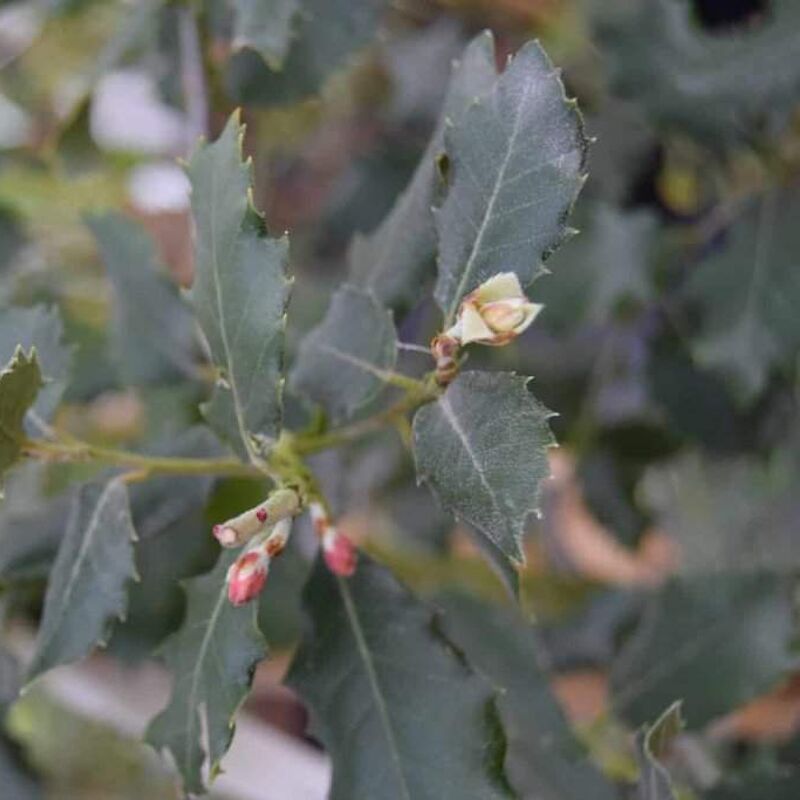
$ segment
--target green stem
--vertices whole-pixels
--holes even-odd
[[[152,474],[209,475],[216,475],[251,478],[265,478],[264,473],[255,467],[233,459],[165,457],[148,455],[98,446],[83,442],[71,443],[59,443],[40,440],[26,440],[22,445],[23,451],[30,455],[48,460],[53,460],[94,462],[103,465],[120,467]]]

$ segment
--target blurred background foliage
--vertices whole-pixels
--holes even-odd
[[[533,284],[531,296],[548,305],[536,324],[510,348],[471,354],[470,365],[511,366],[534,376],[537,396],[560,414],[553,422],[559,443],[543,521],[532,524],[522,582],[524,616],[486,622],[487,635],[463,646],[475,664],[491,658],[492,635],[536,636],[535,648],[514,653],[536,681],[542,669],[598,765],[613,778],[630,780],[637,772],[627,731],[655,720],[674,699],[683,698],[687,727],[668,757],[681,798],[724,800],[800,797],[795,577],[800,561],[798,370],[800,333],[800,6],[793,0],[394,0],[300,0],[287,51],[276,34],[284,4],[276,3],[267,29],[243,1],[32,0],[0,3],[0,303],[58,307],[73,369],[54,425],[93,440],[158,451],[202,454],[213,446],[191,430],[209,380],[174,357],[187,330],[171,319],[169,364],[156,352],[142,354],[136,330],[153,324],[141,285],[115,282],[113,241],[94,241],[86,213],[120,210],[142,230],[144,252],[172,293],[192,282],[186,179],[176,164],[202,135],[215,136],[233,107],[243,105],[257,197],[272,232],[290,231],[296,283],[289,316],[289,348],[324,312],[328,296],[354,262],[353,237],[374,232],[411,179],[437,123],[452,61],[476,31],[492,28],[501,58],[538,36],[580,105],[593,143],[588,180],[571,222],[581,231],[546,263],[552,273]],[[349,532],[416,590],[442,604],[456,629],[465,604],[483,601],[473,614],[505,614],[503,590],[472,544],[416,482],[401,440],[387,433],[313,461]],[[136,488],[132,499],[141,582],[133,592],[131,613],[109,643],[110,654],[135,663],[148,656],[183,618],[179,580],[209,570],[215,556],[207,525],[258,499],[260,488],[230,480],[176,488],[167,479]],[[11,797],[165,797],[164,778],[147,753],[73,718],[38,692],[15,706],[0,744],[0,786],[18,786]],[[72,485],[87,468],[22,465],[8,479],[0,515],[0,577],[4,618],[17,624],[36,615]],[[299,626],[298,593],[308,571],[302,537],[280,565],[261,601],[261,624],[278,660],[296,644]],[[425,345],[439,322],[432,303],[399,298],[395,309],[401,340]],[[0,687],[13,685],[13,657],[0,649]],[[308,409],[289,395],[287,415],[295,424],[308,419]],[[532,755],[522,748],[514,773],[525,788]],[[406,352],[409,370],[429,368],[425,355]],[[13,331],[0,331],[0,350],[27,324],[21,317]]]

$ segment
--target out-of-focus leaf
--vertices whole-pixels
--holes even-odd
[[[70,496],[66,493],[49,498],[44,491],[44,468],[40,462],[27,461],[19,464],[7,475],[4,488],[4,497],[0,506],[0,582],[47,578],[64,533],[64,522],[69,513]]]
[[[29,767],[24,761],[18,745],[4,733],[0,732],[0,783],[4,796],[11,800],[41,800],[45,796],[41,786]]]
[[[622,304],[644,303],[652,294],[650,253],[656,230],[656,218],[646,211],[625,212],[603,203],[597,203],[586,209],[586,226],[581,228],[580,234],[565,244],[547,264],[553,273],[536,284],[535,299],[546,306],[536,321],[560,332],[572,332],[580,322],[606,322]]]
[[[452,320],[463,297],[491,276],[503,272],[515,271],[525,287],[544,270],[542,263],[568,236],[565,220],[584,181],[587,144],[575,102],[566,100],[558,73],[537,43],[529,42],[516,55],[489,93],[472,104],[456,124],[445,131],[445,147],[448,159],[448,193],[435,217],[439,244],[439,275],[434,294],[448,320]]]
[[[445,612],[443,627],[455,644],[464,651],[468,660],[500,690],[498,706],[508,739],[506,766],[510,781],[521,797],[554,800],[612,800],[617,798],[616,790],[589,761],[579,745],[550,689],[549,678],[542,665],[544,653],[535,630],[512,611],[489,606],[467,595],[448,595],[436,600]]]
[[[351,416],[377,395],[386,383],[385,375],[393,369],[396,359],[396,333],[391,314],[378,303],[374,296],[353,286],[345,285],[333,296],[326,317],[302,342],[292,374],[292,388],[323,406],[335,421]]]
[[[18,346],[13,356],[0,373],[0,475],[8,469],[19,457],[24,436],[23,422],[26,414],[34,403],[42,383],[42,378],[35,351],[31,349],[31,354],[27,357],[22,348]]]
[[[17,698],[21,687],[21,673],[20,666],[15,656],[4,647],[0,638],[0,726],[9,707]]]
[[[745,575],[701,575],[670,580],[648,600],[641,620],[620,654],[612,670],[612,692],[614,706],[623,717],[637,725],[645,724],[677,699],[682,699],[687,726],[694,730],[771,688],[798,661],[791,651],[791,640],[794,634],[792,580],[761,573]]]
[[[178,288],[169,278],[161,267],[150,237],[139,224],[117,213],[89,217],[88,224],[97,241],[114,290],[114,312],[111,344],[122,378],[133,385],[172,382],[193,376],[194,332],[192,313],[179,296]]]
[[[699,362],[726,373],[742,401],[750,401],[763,388],[771,371],[793,366],[800,343],[800,318],[795,312],[800,299],[799,259],[800,247],[800,227],[796,224],[800,211],[800,190],[771,190],[753,206],[745,216],[734,223],[726,242],[695,268],[686,287],[687,297],[699,305],[704,315],[701,335],[693,340],[693,350]]]
[[[206,520],[204,509],[213,478],[206,476],[187,476],[183,477],[161,477],[130,485],[131,514],[138,539],[135,545],[135,560],[139,581],[130,587],[128,609],[125,621],[115,626],[109,650],[128,658],[144,657],[166,637],[180,626],[185,601],[178,581],[212,568],[218,551]],[[212,457],[220,455],[220,447],[212,433],[206,428],[195,428],[159,447],[157,452],[180,457]]]
[[[682,572],[693,573],[772,571],[785,575],[800,568],[800,542],[797,535],[800,518],[800,499],[797,495],[799,472],[791,454],[776,452],[768,466],[745,458],[715,460],[695,453],[687,453],[667,464],[651,468],[646,474],[643,486],[643,497],[656,513],[659,525],[680,544]]]
[[[508,797],[502,772],[504,737],[496,717],[491,687],[473,672],[439,631],[432,611],[413,597],[389,572],[362,554],[354,577],[346,580],[334,576],[319,559],[305,591],[305,608],[311,622],[286,680],[311,706],[313,727],[330,752],[333,762],[333,782],[329,797],[333,800],[396,798],[423,800],[451,797],[483,799]]]
[[[528,379],[508,373],[466,372],[457,378],[437,402],[425,406],[417,412],[413,423],[415,460],[419,480],[427,483],[445,508],[474,527],[507,557],[515,561],[524,560],[520,544],[527,517],[539,509],[540,484],[549,474],[547,449],[555,443],[546,420],[553,415],[530,394],[527,388]]]
[[[290,283],[286,277],[288,240],[267,237],[263,220],[251,204],[252,177],[250,161],[243,162],[241,147],[243,130],[235,113],[216,142],[199,147],[187,167],[192,187],[192,204],[196,233],[195,263],[196,275],[191,297],[220,375],[211,400],[203,409],[212,427],[235,447],[241,457],[255,457],[279,434],[282,414],[282,370],[286,308]]]
[[[75,661],[87,655],[95,645],[105,643],[114,620],[124,617],[127,607],[127,583],[136,577],[133,554],[134,531],[131,519],[126,486],[117,479],[104,484],[89,484],[81,487],[74,502],[64,537],[49,579],[42,620],[27,677],[30,681],[53,667]]]
[[[725,780],[703,795],[704,800],[763,800],[796,800],[800,795],[800,770],[784,769],[773,773],[747,777],[739,780],[733,778]]]
[[[616,10],[602,5],[603,16],[598,19],[607,48],[612,57],[612,83],[620,93],[637,98],[654,121],[665,127],[683,129],[718,148],[759,134],[765,126],[785,119],[800,96],[800,40],[797,35],[800,18],[800,7],[792,0],[771,0],[765,13],[746,26],[725,32],[704,30],[696,20],[692,0],[638,0],[632,3],[618,4]]]
[[[352,53],[365,46],[371,41],[388,4],[387,0],[301,0],[290,49],[280,71],[272,71],[257,53],[244,51],[233,56],[230,62],[227,81],[229,89],[237,101],[247,104],[272,105],[296,102],[318,91],[331,74],[345,65]]]
[[[457,124],[471,103],[488,92],[497,77],[495,65],[493,40],[490,33],[484,32],[475,38],[467,47],[453,71],[443,109],[435,130],[408,186],[400,196],[389,214],[374,232],[365,236],[357,235],[354,239],[348,256],[353,277],[368,286],[386,306],[404,309],[411,307],[420,296],[425,284],[426,270],[433,266],[436,249],[436,234],[432,209],[437,189],[436,159],[444,149],[444,133],[447,124]]]
[[[679,734],[683,727],[680,709],[680,702],[674,702],[653,725],[637,734],[636,743],[637,760],[640,768],[640,776],[635,792],[635,800],[677,800],[669,774],[659,760],[673,738]]]
[[[234,9],[234,37],[233,44],[236,49],[247,47],[257,51],[272,70],[280,70],[290,47],[294,19],[300,8],[300,0],[235,0]]]
[[[37,360],[44,382],[33,405],[33,410],[27,414],[25,422],[26,432],[40,433],[40,421],[49,421],[60,401],[66,386],[71,360],[70,349],[62,343],[63,327],[58,309],[36,306],[29,308],[9,308],[0,310],[0,361],[5,362],[12,357],[18,345],[27,351],[35,347]]]
[[[198,794],[204,790],[202,772],[203,764],[207,759],[212,780],[220,770],[220,761],[229,747],[234,733],[233,718],[249,690],[255,666],[266,655],[266,644],[256,622],[257,604],[236,608],[227,600],[226,572],[238,553],[225,551],[211,573],[186,582],[187,608],[184,624],[163,646],[163,655],[173,676],[173,687],[168,706],[151,722],[146,735],[147,741],[159,751],[169,751],[183,780],[185,791]]]

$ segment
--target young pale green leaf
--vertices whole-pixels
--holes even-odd
[[[10,361],[0,373],[0,476],[19,458],[25,433],[23,425],[26,414],[33,405],[42,384],[42,378],[35,350],[31,350],[30,355],[26,355],[22,348],[18,347]]]
[[[302,342],[291,377],[293,388],[323,406],[333,420],[340,420],[351,416],[379,393],[396,362],[396,333],[391,314],[382,307],[372,294],[346,284],[333,295],[326,317]]]
[[[123,380],[132,385],[168,383],[192,377],[195,373],[194,359],[195,351],[194,323],[191,311],[181,298],[176,284],[170,280],[160,263],[151,239],[141,225],[119,214],[109,213],[88,217],[87,223],[97,241],[113,287],[113,317],[111,346]]]
[[[780,124],[789,114],[800,96],[800,38],[796,35],[800,22],[800,6],[793,0],[771,0],[765,12],[737,30],[724,32],[705,30],[698,24],[692,0],[643,0],[636,3],[616,4],[616,9],[603,7],[603,17],[597,17],[603,42],[610,54],[611,80],[620,93],[637,99],[655,121],[665,128],[680,128],[698,137],[715,148],[726,147],[744,139],[754,139],[772,124]]]
[[[356,235],[349,251],[350,270],[355,281],[368,287],[385,306],[407,310],[418,300],[425,285],[427,270],[433,265],[436,251],[436,234],[432,210],[439,185],[436,161],[444,149],[444,132],[447,124],[457,124],[471,103],[488,92],[497,78],[492,35],[487,31],[474,38],[454,67],[441,115],[435,130],[407,188],[400,196],[389,214],[374,232],[366,236]]]
[[[547,420],[552,414],[531,395],[527,388],[528,379],[508,373],[465,372],[457,378],[438,401],[425,406],[417,412],[413,424],[414,450],[418,479],[427,483],[445,508],[474,527],[510,559],[520,562],[525,559],[520,544],[527,516],[539,510],[540,483],[549,475],[547,449],[555,444]]]
[[[650,597],[638,626],[625,645],[612,669],[612,694],[615,708],[624,718],[637,725],[644,724],[677,699],[682,699],[687,726],[695,730],[772,688],[797,662],[791,648],[794,633],[792,579],[758,573],[741,575],[705,575],[672,580]]]
[[[800,226],[796,225],[800,214],[800,193],[789,191],[772,190],[759,200],[744,218],[734,223],[727,245],[715,251],[695,268],[686,287],[686,296],[699,305],[704,314],[702,332],[693,342],[693,351],[699,362],[725,373],[741,400],[750,402],[764,386],[772,369],[786,369],[794,364],[800,341],[800,318],[796,312],[800,297],[800,282],[797,278],[797,254],[800,250]]]
[[[49,578],[43,613],[33,657],[27,675],[29,681],[54,667],[81,659],[96,645],[105,643],[114,620],[123,618],[127,608],[127,583],[136,577],[133,553],[134,530],[131,519],[126,486],[117,479],[104,484],[89,484],[81,487],[74,501],[61,545]]]
[[[679,734],[683,727],[683,721],[681,715],[681,703],[679,701],[672,704],[653,725],[639,732],[636,738],[636,752],[640,773],[635,792],[635,800],[677,800],[669,774],[659,760],[675,737]]]
[[[31,409],[26,415],[24,428],[32,436],[41,433],[42,423],[49,421],[60,401],[66,386],[71,360],[71,349],[62,343],[63,326],[57,307],[34,306],[29,308],[9,308],[0,310],[0,363],[5,363],[11,359],[18,347],[22,347],[26,352],[35,347],[37,361],[44,382]]]
[[[288,240],[268,238],[263,221],[251,204],[251,163],[242,161],[241,147],[243,130],[235,113],[216,142],[199,147],[186,168],[192,185],[192,208],[196,231],[195,274],[192,299],[219,375],[211,401],[203,408],[210,425],[244,457],[255,457],[279,434],[282,415],[282,371],[285,319],[290,282],[286,276]]]
[[[269,105],[293,103],[317,92],[332,73],[345,65],[351,54],[368,44],[374,36],[379,23],[389,4],[387,0],[301,0],[293,37],[288,54],[279,71],[274,71],[255,53],[246,50],[236,55],[230,60],[227,79],[228,88],[236,100],[244,104]]]
[[[435,217],[439,243],[439,275],[434,294],[449,321],[453,319],[463,297],[493,275],[513,270],[525,286],[543,271],[542,261],[568,236],[565,220],[585,179],[587,141],[583,133],[582,120],[574,102],[566,100],[560,77],[538,44],[532,41],[522,48],[488,94],[469,106],[457,125],[449,126],[445,134],[449,190]]]
[[[491,607],[470,596],[451,594],[436,600],[444,612],[443,627],[447,635],[465,654],[469,662],[500,689],[498,706],[508,741],[506,768],[510,781],[521,797],[554,800],[617,800],[617,791],[590,762],[569,726],[559,705],[550,688],[549,677],[542,666],[545,653],[533,627],[525,622],[519,613],[499,607]]]
[[[256,622],[257,603],[236,608],[227,600],[226,572],[238,553],[225,551],[211,573],[185,582],[187,609],[183,626],[163,646],[163,656],[173,676],[172,693],[167,707],[150,723],[145,739],[159,751],[169,751],[174,761],[188,793],[203,792],[203,763],[207,760],[211,779],[219,772],[220,761],[229,747],[234,733],[234,717],[250,688],[255,667],[266,655],[266,644]]]
[[[329,797],[334,800],[398,798],[404,800],[439,800],[446,797],[482,800],[507,796],[501,771],[504,739],[495,715],[492,689],[466,664],[438,630],[433,613],[399,584],[388,571],[362,555],[354,577],[344,580],[333,575],[319,560],[305,590],[304,605],[311,622],[286,680],[310,704],[314,729],[330,752],[333,763],[333,782]]]
[[[258,52],[272,70],[280,70],[289,50],[292,36],[292,26],[300,8],[300,0],[234,0],[234,36],[233,45],[235,49],[250,48]]]

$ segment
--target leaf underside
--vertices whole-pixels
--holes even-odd
[[[10,360],[0,373],[0,476],[19,458],[25,433],[23,425],[26,414],[33,405],[42,384],[42,377],[34,349],[28,356],[19,346]]]

